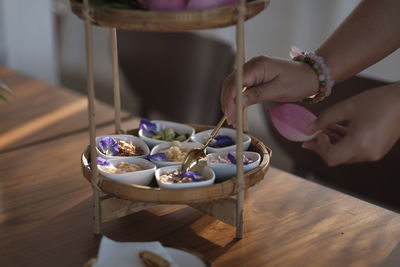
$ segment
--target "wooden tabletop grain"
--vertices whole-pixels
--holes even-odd
[[[247,191],[245,203],[245,230],[243,240],[235,240],[234,228],[186,206],[157,206],[103,225],[102,234],[119,241],[159,241],[165,245],[188,249],[201,254],[216,266],[400,266],[400,215],[393,212],[311,182],[271,167],[263,181]],[[7,144],[0,148],[0,266],[81,266],[90,258],[96,256],[100,237],[93,235],[91,188],[81,174],[79,157],[88,142],[86,110],[78,108],[65,114],[65,110],[54,119],[44,122],[42,117],[53,113],[63,106],[82,101],[86,98],[67,89],[53,87],[0,67],[0,79],[9,83],[16,92],[17,97],[12,104],[0,104],[1,119],[0,140]],[[113,117],[112,109],[105,105],[97,105],[98,112],[103,115],[104,124],[98,130],[99,134],[113,131],[113,124],[106,121]],[[11,137],[10,132],[18,134],[18,139],[2,140]],[[137,125],[137,120],[127,122],[132,128]],[[28,128],[37,129],[32,135]],[[33,121],[39,125],[32,124],[23,127]]]

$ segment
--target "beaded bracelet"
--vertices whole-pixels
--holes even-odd
[[[303,102],[310,103],[318,103],[331,94],[332,89],[334,82],[330,75],[330,70],[328,66],[324,63],[324,59],[320,56],[317,55],[313,52],[304,52],[299,49],[293,46],[290,55],[292,60],[307,63],[314,71],[318,75],[319,86],[318,93],[309,97],[304,99]]]

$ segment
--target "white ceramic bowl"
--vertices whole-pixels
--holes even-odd
[[[188,134],[189,138],[184,141],[185,142],[189,141],[192,136],[193,136],[195,132],[194,128],[191,127],[187,125],[168,121],[156,120],[151,121],[151,122],[156,124],[156,131],[160,131],[166,129],[166,128],[170,128],[174,129],[176,133],[183,134]],[[171,143],[168,141],[166,141],[154,139],[146,136],[145,135],[142,130],[139,130],[139,137],[151,148],[159,144],[164,143]]]
[[[108,160],[111,164],[115,166],[121,162],[126,162],[138,164],[144,168],[144,170],[132,172],[116,174],[110,173],[106,171],[108,167],[104,166],[98,165],[99,170],[102,175],[112,180],[123,183],[141,185],[148,185],[151,181],[153,179],[156,167],[153,163],[147,160],[141,158],[133,157],[128,157],[130,158],[112,159]]]
[[[212,129],[197,133],[192,137],[193,142],[204,144],[210,135],[213,130],[214,129]],[[227,152],[235,152],[236,150],[236,145],[237,144],[229,146],[220,148],[215,148],[208,146],[206,150],[208,152],[206,153]],[[217,136],[219,135],[223,135],[231,137],[235,142],[236,138],[236,130],[228,128],[221,128],[218,133]],[[243,149],[244,151],[248,149],[251,142],[251,139],[249,135],[243,134]]]
[[[214,183],[215,179],[215,173],[210,167],[206,166],[203,170],[203,171],[202,175],[207,178],[206,180],[199,182],[178,183],[172,184],[164,183],[160,181],[160,175],[165,172],[172,172],[181,168],[181,165],[176,165],[172,166],[169,166],[160,168],[156,170],[155,174],[156,180],[160,188],[169,189],[182,189],[187,188],[200,187],[210,185]]]
[[[180,164],[183,162],[164,161],[162,160],[155,160],[151,159],[152,162],[159,168],[169,166],[178,165],[176,164]],[[158,153],[171,147],[172,145],[172,143],[163,143],[156,146],[151,150],[150,155],[153,155]],[[190,142],[182,142],[180,143],[182,147],[190,150],[193,149],[197,148],[201,148],[202,146],[201,144]]]
[[[208,166],[214,170],[216,177],[216,182],[220,182],[236,176],[236,165],[231,163],[212,163],[211,161],[216,158],[221,157],[226,158],[228,153],[230,153],[236,157],[236,152],[219,152],[217,153],[212,153],[207,155],[207,162]],[[259,153],[250,151],[246,151],[242,154],[247,158],[253,161],[252,163],[243,166],[245,173],[259,166],[261,157]]]
[[[148,146],[144,141],[137,137],[132,135],[120,135],[114,134],[116,135],[108,135],[100,136],[96,137],[96,149],[98,156],[99,156],[106,159],[126,159],[134,157],[137,157],[142,158],[150,154],[150,150]],[[110,137],[116,140],[122,140],[131,143],[136,146],[140,147],[143,151],[143,155],[137,156],[127,156],[129,157],[121,156],[116,156],[106,155],[99,150],[98,145],[100,141],[103,137]]]

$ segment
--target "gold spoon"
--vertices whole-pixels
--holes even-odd
[[[206,142],[203,146],[202,148],[194,149],[191,150],[187,155],[183,161],[181,169],[182,172],[187,171],[192,171],[201,172],[207,164],[206,154],[205,151],[207,147],[215,137],[224,123],[226,119],[226,116],[223,116],[223,117],[218,123],[208,138]],[[242,88],[242,93],[246,91],[247,87]]]

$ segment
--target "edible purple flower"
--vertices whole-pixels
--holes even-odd
[[[188,171],[184,172],[181,172],[177,175],[181,178],[187,177],[191,178],[193,182],[198,182],[202,181],[201,176],[202,175],[198,172]]]
[[[155,154],[146,156],[145,158],[150,160],[161,161],[168,161],[168,160],[165,153],[157,153]]]
[[[143,133],[148,134],[154,135],[157,128],[156,124],[151,122],[150,120],[146,119],[141,119],[140,124],[140,130],[144,131],[143,132]]]
[[[111,163],[107,160],[101,157],[96,157],[97,163],[97,165],[104,166],[111,166]],[[88,165],[88,166],[91,170],[92,166],[92,162],[89,162]]]
[[[236,157],[233,154],[229,153],[227,155],[228,160],[233,164],[236,165],[237,163]],[[244,156],[242,157],[244,157],[243,164],[244,165],[250,165],[248,164],[253,163]]]
[[[223,135],[219,135],[214,138],[214,140],[208,145],[211,147],[223,147],[230,146],[235,144],[233,139],[231,137]]]
[[[237,164],[236,157],[230,153],[228,153],[227,156],[228,159],[231,163],[236,165]]]
[[[97,161],[97,164],[101,166],[111,166],[110,162],[107,160],[101,157],[96,157]]]
[[[110,137],[106,136],[101,139],[98,145],[99,148],[102,153],[106,155],[112,155],[114,156],[119,154],[119,151],[118,142],[114,139]]]

